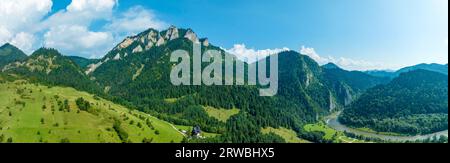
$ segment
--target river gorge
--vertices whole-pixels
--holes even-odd
[[[424,140],[429,138],[445,136],[448,137],[448,130],[443,131],[430,134],[413,136],[405,136],[387,135],[370,132],[357,129],[351,128],[340,123],[338,120],[340,113],[337,113],[333,115],[326,118],[325,119],[327,125],[332,128],[338,131],[352,133],[356,135],[358,135],[372,138],[376,138],[384,140],[392,141],[396,141],[400,142],[409,141]]]

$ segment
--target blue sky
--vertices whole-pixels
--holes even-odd
[[[136,13],[144,12],[150,21],[144,21],[150,26],[162,29],[172,24],[179,27],[192,28],[201,37],[208,37],[213,44],[234,51],[238,48],[250,55],[258,50],[284,48],[299,51],[310,56],[321,64],[332,61],[345,68],[358,70],[373,69],[395,69],[405,66],[421,63],[448,63],[448,0],[442,0],[128,0],[127,0],[118,0],[113,4],[110,13],[102,12],[105,16],[100,17],[77,24],[78,30],[71,28],[61,28],[60,32],[68,29],[87,32],[86,38],[98,37],[96,42],[105,41],[110,43],[98,44],[101,49],[110,49],[126,35],[137,33],[141,28],[125,28],[116,31],[115,27],[121,27],[119,22],[125,23],[138,21],[126,21],[137,18],[123,13]],[[88,57],[100,57],[105,50],[98,50],[84,51],[79,54],[68,45],[50,44],[51,30],[47,29],[34,33],[38,45],[33,45],[31,49],[36,48],[39,44],[56,46],[73,55],[78,55]],[[68,15],[69,11],[68,7],[73,0],[54,0],[50,10],[38,23],[44,22],[55,14],[61,11]],[[93,2],[90,6],[101,4]],[[55,28],[53,34],[58,34]]]

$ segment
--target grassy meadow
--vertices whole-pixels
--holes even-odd
[[[163,121],[144,113],[128,109],[122,106],[94,96],[85,92],[81,92],[71,88],[55,87],[49,87],[35,84],[31,84],[26,81],[19,80],[12,82],[0,81],[0,142],[27,143],[57,143],[61,142],[80,143],[118,143],[127,142],[136,143],[147,142],[158,143],[181,142],[184,136],[174,127],[170,123]],[[80,97],[91,104],[91,108],[86,111],[79,109],[75,101]],[[114,127],[115,123],[119,124]]]
[[[301,139],[297,136],[296,132],[290,129],[282,128],[278,128],[278,129],[270,127],[266,127],[268,128],[264,128],[261,130],[263,134],[266,134],[273,133],[283,138],[288,143],[309,143],[309,141]]]

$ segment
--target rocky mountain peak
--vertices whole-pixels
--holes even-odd
[[[15,62],[8,65],[3,68],[2,72],[23,68],[30,71],[31,72],[43,72],[47,74],[49,74],[54,70],[60,67],[65,66],[74,66],[74,63],[59,52],[55,49],[49,48],[41,48],[37,50],[32,54],[32,55],[25,60],[19,62]]]
[[[166,32],[164,37],[166,41],[167,40],[173,40],[179,38],[179,31],[177,27],[173,26],[171,26]]]
[[[210,45],[209,42],[208,38],[203,38],[199,40],[201,41],[199,42],[201,42],[203,46],[208,47]]]
[[[195,43],[199,43],[200,42],[196,34],[192,29],[188,29],[184,37]]]
[[[116,47],[116,49],[121,50],[126,48],[130,46],[135,40],[134,38],[128,37]]]
[[[102,59],[95,63],[88,65],[88,70],[84,73],[90,74],[96,70],[100,66],[109,61],[116,61],[124,59],[128,56],[135,54],[139,54],[149,50],[153,48],[163,46],[169,42],[173,41],[182,40],[188,40],[192,42],[201,44],[206,47],[210,45],[208,38],[204,38],[200,39],[197,35],[192,29],[188,29],[178,28],[175,26],[171,26],[165,30],[159,31],[155,29],[151,28],[134,36],[130,36],[126,38],[120,43]]]
[[[207,38],[200,39],[195,32],[191,29],[186,29],[178,28],[175,26],[170,26],[167,30],[161,31],[156,30],[151,28],[135,36],[128,37],[121,42],[114,50],[121,50],[126,49],[132,45],[136,45],[136,47],[131,47],[133,53],[145,51],[151,49],[152,47],[159,46],[166,44],[168,41],[172,41],[179,38],[184,38],[189,40],[195,43],[202,43],[203,46],[209,46],[209,42]],[[137,43],[140,45],[133,44]]]

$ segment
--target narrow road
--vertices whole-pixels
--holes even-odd
[[[182,132],[172,124],[168,122],[165,122],[168,124],[174,129],[185,137],[188,137],[188,135],[186,135],[186,134]]]

